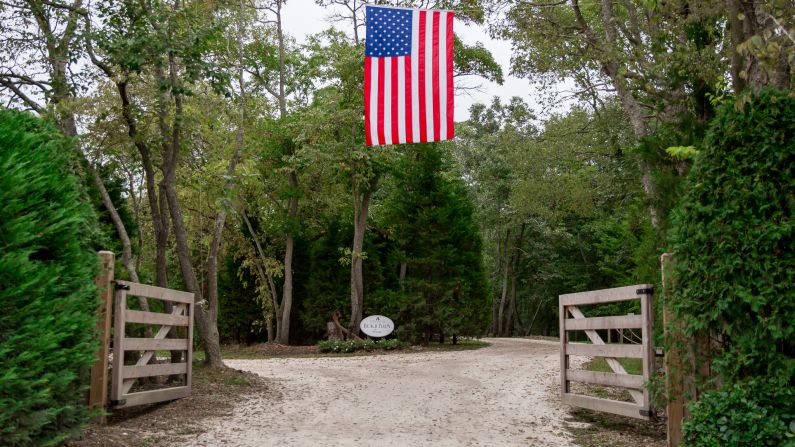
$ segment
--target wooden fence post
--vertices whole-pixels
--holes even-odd
[[[667,419],[667,447],[678,447],[682,441],[682,425],[685,413],[684,402],[684,382],[685,372],[683,358],[683,353],[680,346],[683,341],[679,333],[674,332],[678,326],[674,320],[669,308],[670,297],[673,285],[672,280],[672,272],[674,265],[673,253],[666,253],[661,256],[661,269],[663,292],[663,322],[666,342],[665,359],[665,380],[667,399],[666,413]]]
[[[114,253],[109,251],[100,251],[99,255],[102,265],[102,269],[96,277],[95,282],[98,290],[99,304],[97,311],[97,333],[100,343],[95,362],[91,370],[89,396],[88,403],[90,409],[102,411],[102,415],[95,417],[94,422],[105,424],[106,420],[104,413],[107,404],[108,384],[108,371],[109,337],[111,326],[111,305],[114,294],[114,287],[113,289],[115,257]]]

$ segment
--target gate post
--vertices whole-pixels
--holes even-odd
[[[665,364],[665,386],[667,397],[666,411],[667,421],[667,447],[678,447],[682,441],[682,425],[684,417],[684,379],[683,358],[681,348],[681,337],[677,330],[678,326],[669,309],[669,303],[673,284],[672,278],[674,262],[672,253],[666,253],[660,256],[663,293],[663,320],[666,345],[664,360]]]
[[[94,418],[94,422],[105,425],[106,419],[104,412],[107,404],[108,376],[109,337],[111,326],[111,305],[113,294],[113,288],[115,257],[114,253],[109,251],[100,251],[99,255],[102,265],[101,270],[96,277],[95,282],[98,291],[99,305],[97,312],[97,334],[101,343],[97,351],[95,362],[91,369],[90,378],[90,385],[88,402],[89,408],[93,411],[98,410],[103,413]]]

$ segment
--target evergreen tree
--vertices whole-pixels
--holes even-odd
[[[88,412],[83,404],[87,372],[94,358],[93,332],[97,303],[93,278],[99,264],[89,239],[98,226],[92,207],[71,170],[75,165],[73,146],[54,127],[25,113],[0,110],[0,249],[0,446],[41,446],[58,445],[77,432],[87,420]]]
[[[433,335],[478,335],[484,332],[488,313],[486,277],[481,258],[482,242],[473,216],[474,208],[463,183],[459,178],[446,172],[447,164],[442,152],[443,145],[414,145],[395,170],[395,188],[386,200],[386,219],[391,224],[399,252],[394,258],[406,264],[404,268],[395,268],[394,272],[403,270],[402,293],[396,294],[398,310],[396,324],[401,327],[401,338],[419,340],[427,343]]]

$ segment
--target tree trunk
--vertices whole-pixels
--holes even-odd
[[[101,178],[98,173],[90,164],[88,168],[96,186],[100,193],[103,205],[107,209],[122,244],[122,255],[121,260],[122,264],[128,272],[131,281],[136,283],[140,282],[132,257],[132,252],[130,239],[124,224],[109,195]]]
[[[505,332],[503,336],[509,337],[513,335],[514,321],[516,317],[516,285],[517,279],[516,266],[513,266],[511,274],[511,289],[509,301],[508,306],[508,311],[505,323]]]
[[[289,344],[290,325],[290,321],[293,293],[293,282],[292,267],[294,247],[294,238],[292,234],[288,234],[286,238],[286,244],[284,260],[284,281],[282,299],[279,313],[281,322],[278,334],[278,342],[282,344]]]
[[[507,249],[510,235],[510,227],[506,234],[506,240],[503,252],[503,267],[502,290],[501,297],[499,303],[496,324],[495,332],[497,336],[502,336],[503,332],[503,320],[505,306],[508,290],[508,281],[511,265],[509,255],[510,251]]]
[[[407,263],[404,259],[400,262],[399,279],[399,284],[401,291],[405,291],[405,280],[407,272]]]
[[[360,333],[360,324],[363,317],[363,273],[362,260],[363,250],[363,242],[365,234],[370,202],[373,192],[368,191],[358,194],[354,188],[354,235],[351,258],[351,316],[349,324],[349,333],[354,336],[358,337]]]
[[[193,293],[197,304],[194,308],[196,325],[205,350],[205,364],[214,368],[223,368],[223,364],[220,352],[220,343],[217,325],[217,296],[206,296],[196,276],[188,242],[188,235],[175,186],[176,174],[181,146],[181,123],[184,118],[181,94],[177,93],[172,95],[174,103],[174,115],[168,149],[163,155],[161,167],[163,175],[160,185],[165,192],[176,244],[176,252],[184,282],[188,291]],[[170,83],[176,88],[181,85],[177,77],[178,73],[176,55],[171,51],[168,55]]]
[[[510,258],[510,262],[511,292],[508,304],[508,312],[506,320],[504,321],[503,332],[500,334],[507,337],[512,335],[515,316],[516,316],[516,286],[518,271],[518,265],[526,227],[526,223],[523,222],[520,230],[520,234],[518,238],[512,254]]]
[[[738,50],[738,46],[744,42],[743,24],[740,18],[741,8],[741,0],[728,0],[729,21],[731,49],[730,53],[732,86],[735,94],[739,94],[746,87],[746,80],[742,77],[741,73],[744,69],[743,64],[743,59]]]

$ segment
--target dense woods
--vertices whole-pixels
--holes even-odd
[[[705,0],[700,2],[623,0],[548,2],[399,2],[405,6],[453,8],[458,22],[482,25],[513,48],[510,72],[540,86],[538,102],[519,96],[473,105],[452,142],[368,148],[364,145],[363,110],[364,1],[316,0],[332,12],[336,27],[298,42],[283,19],[284,1],[6,0],[0,6],[0,100],[5,107],[19,110],[2,129],[28,126],[44,133],[60,129],[58,158],[47,161],[81,192],[72,200],[90,206],[76,239],[62,242],[79,257],[86,246],[118,252],[117,278],[190,291],[196,295],[197,340],[209,365],[221,368],[221,343],[313,344],[327,337],[328,322],[336,321],[347,338],[358,338],[361,318],[380,312],[397,322],[396,338],[417,344],[466,336],[557,335],[557,296],[561,293],[659,281],[659,254],[672,249],[682,254],[681,278],[690,284],[678,296],[681,315],[708,314],[688,330],[722,332],[721,349],[744,353],[726,357],[721,380],[746,386],[751,377],[772,377],[785,388],[793,382],[791,331],[792,303],[790,258],[793,158],[791,109],[768,104],[791,104],[795,42],[795,7],[788,1]],[[770,244],[722,247],[713,256],[722,259],[758,249],[766,254],[744,260],[763,270],[743,270],[700,258],[728,228],[708,222],[737,222],[738,212],[748,226],[777,221],[776,232],[757,234]],[[503,81],[505,73],[483,45],[467,45],[456,38],[455,79]],[[708,211],[704,201],[726,186],[717,171],[744,177],[730,211]],[[703,294],[736,295],[748,306],[704,308]],[[0,232],[0,275],[7,274],[11,250],[15,232]],[[0,162],[15,164],[8,135],[2,135]],[[700,274],[719,281],[727,288],[694,288]],[[731,323],[768,310],[763,326]],[[0,318],[0,352],[6,352],[6,333],[16,326]],[[4,167],[0,186],[23,181],[17,177]],[[764,205],[773,207],[769,213],[743,214],[738,211]],[[736,290],[736,276],[762,278]],[[4,275],[0,296],[17,296]],[[754,164],[743,158],[759,152],[768,156]],[[4,195],[1,216],[13,214]],[[769,362],[767,371],[742,362]],[[734,125],[757,130],[738,135]],[[757,335],[735,338],[733,330]],[[573,89],[561,98],[561,84]],[[25,148],[36,142],[10,143]]]

